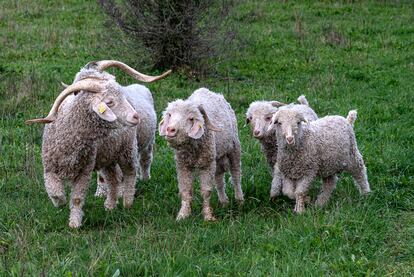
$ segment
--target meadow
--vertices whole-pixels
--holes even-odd
[[[151,70],[141,52],[127,51],[129,42],[124,36],[111,33],[107,28],[108,20],[96,2],[77,0],[5,0],[0,5],[0,276],[117,276],[157,275],[164,276],[190,276],[199,275],[222,276],[310,276],[333,275],[360,276],[405,276],[414,275],[414,34],[414,4],[410,1],[261,1],[246,0],[238,1],[229,15],[228,25],[237,30],[237,37],[227,59],[213,59],[215,74],[203,79],[189,79],[177,73],[149,86],[154,95],[158,117],[169,101],[186,97],[197,88],[204,86],[223,94],[236,111],[242,148],[242,185],[246,200],[242,208],[236,204],[229,179],[226,187],[232,204],[221,208],[214,193],[212,203],[218,222],[203,223],[198,183],[196,187],[192,217],[182,222],[176,222],[175,217],[180,205],[173,154],[164,140],[157,135],[155,155],[150,182],[137,182],[138,194],[132,209],[126,210],[119,205],[113,212],[105,212],[102,199],[95,198],[96,179],[92,178],[84,211],[85,215],[82,228],[72,231],[68,226],[69,207],[54,208],[44,189],[41,159],[42,125],[24,125],[24,120],[45,115],[61,88],[60,81],[70,83],[78,70],[89,61],[105,59],[120,60],[148,74],[161,73]],[[245,112],[252,100],[269,99],[291,102],[304,93],[319,116],[331,114],[346,115],[351,108],[359,110],[355,130],[360,150],[364,156],[372,192],[368,197],[360,196],[349,175],[343,174],[328,205],[321,210],[310,206],[304,215],[293,214],[294,203],[283,196],[273,202],[269,201],[270,173],[257,141],[252,138],[249,128],[244,126]],[[120,71],[111,70],[122,85],[135,82]],[[316,181],[310,194],[315,197],[320,184]]]

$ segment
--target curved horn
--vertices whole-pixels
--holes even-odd
[[[59,95],[56,99],[47,117],[29,120],[25,122],[26,124],[39,123],[51,123],[56,119],[56,115],[58,111],[59,107],[66,97],[72,93],[78,91],[83,90],[95,93],[99,93],[105,89],[105,82],[101,82],[94,80],[93,81],[86,79],[84,79],[66,87]]]
[[[68,87],[69,85],[61,81],[60,84],[62,85],[64,89]]]
[[[168,70],[168,71],[158,76],[152,76],[146,75],[137,71],[129,66],[121,62],[114,60],[104,60],[100,61],[87,63],[86,67],[90,67],[94,66],[95,67],[100,71],[102,71],[110,67],[116,67],[122,70],[131,76],[135,79],[139,81],[150,83],[161,79],[164,78],[172,72],[172,70]]]

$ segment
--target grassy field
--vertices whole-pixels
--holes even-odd
[[[24,120],[46,114],[54,98],[61,90],[60,81],[70,83],[78,69],[91,60],[116,59],[138,67],[144,59],[123,47],[128,43],[122,36],[110,35],[105,26],[107,18],[95,2],[76,0],[55,1],[5,0],[0,6],[0,276],[23,276],[30,275],[53,276],[111,276],[119,269],[121,276],[152,275],[251,275],[318,276],[322,275],[383,276],[387,275],[406,276],[414,274],[414,40],[414,7],[411,1],[337,1],[297,1],[240,1],[230,15],[229,25],[237,28],[239,34],[231,58],[216,61],[217,76],[200,81],[188,80],[176,74],[149,87],[153,91],[159,115],[170,100],[187,97],[195,88],[203,86],[224,94],[237,113],[242,147],[243,188],[246,198],[245,206],[239,208],[233,199],[230,207],[221,208],[215,194],[212,203],[219,221],[215,223],[204,223],[200,214],[201,204],[197,186],[192,217],[184,222],[174,222],[180,204],[172,151],[158,135],[151,181],[137,184],[140,192],[131,211],[120,207],[109,213],[105,212],[102,199],[94,199],[95,179],[91,184],[85,207],[84,225],[80,230],[70,230],[68,226],[68,207],[54,209],[44,189],[40,154],[42,126],[24,126]],[[350,109],[358,109],[358,119],[355,126],[359,147],[364,156],[373,193],[368,197],[360,197],[349,175],[341,178],[329,204],[321,210],[310,207],[304,215],[292,214],[294,203],[282,197],[273,203],[268,200],[271,177],[258,143],[253,139],[244,123],[244,114],[250,102],[259,99],[276,99],[282,101],[293,101],[301,94],[305,94],[319,116],[334,114],[346,115]],[[121,84],[131,83],[132,79],[117,71],[113,71]],[[316,195],[320,183],[315,183],[312,197]],[[148,68],[140,66],[141,70],[149,73]],[[233,196],[230,186],[226,190]]]

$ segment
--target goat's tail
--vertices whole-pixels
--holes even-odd
[[[302,95],[297,98],[299,99],[297,99],[300,104],[309,106],[309,104],[305,96],[306,95]]]
[[[347,118],[346,118],[349,123],[349,124],[353,125],[357,118],[357,112],[356,110],[353,110],[349,111]]]

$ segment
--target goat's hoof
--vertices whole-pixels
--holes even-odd
[[[207,215],[209,216],[204,216],[204,221],[210,222],[214,222],[217,221],[217,218],[212,215]]]
[[[99,191],[100,192],[97,191],[94,196],[98,198],[101,198],[106,196],[107,195],[103,192]]]
[[[280,194],[282,193],[278,192],[271,191],[270,194],[269,200],[270,199],[271,200],[275,200],[279,195],[280,197]]]
[[[219,201],[221,206],[223,207],[227,207],[229,204],[229,200],[228,199],[224,199],[226,200]]]
[[[324,199],[317,198],[317,200],[315,202],[315,207],[320,208],[321,208],[327,204],[328,200],[324,200]]]
[[[245,200],[244,201],[244,197],[242,196],[240,197],[236,197],[236,200],[239,205],[243,205]]]
[[[53,205],[57,208],[65,205],[66,203],[66,197],[63,195],[59,196],[52,196],[51,198]]]
[[[129,198],[125,198],[124,196],[123,201],[123,207],[128,209],[132,207],[134,201],[134,197],[131,198],[133,199]]]
[[[303,204],[296,204],[294,210],[295,213],[298,214],[303,214],[305,212],[305,208]]]
[[[299,208],[295,208],[294,211],[295,213],[301,215],[299,214],[304,214],[305,213],[305,209],[304,208],[300,209]]]
[[[148,174],[144,174],[140,176],[140,180],[144,182],[148,181],[150,179],[150,175]]]
[[[270,194],[269,201],[273,202],[277,200],[278,197],[275,195],[271,195]]]
[[[104,206],[106,211],[112,211],[116,206],[116,202],[114,203],[105,203]]]
[[[371,190],[364,190],[366,191],[361,191],[361,195],[366,196],[370,194],[371,192]]]
[[[69,227],[75,229],[77,229],[81,227],[81,222],[74,221],[70,221],[69,223]]]
[[[181,221],[189,217],[189,214],[183,214],[179,213],[176,218],[176,221]]]

